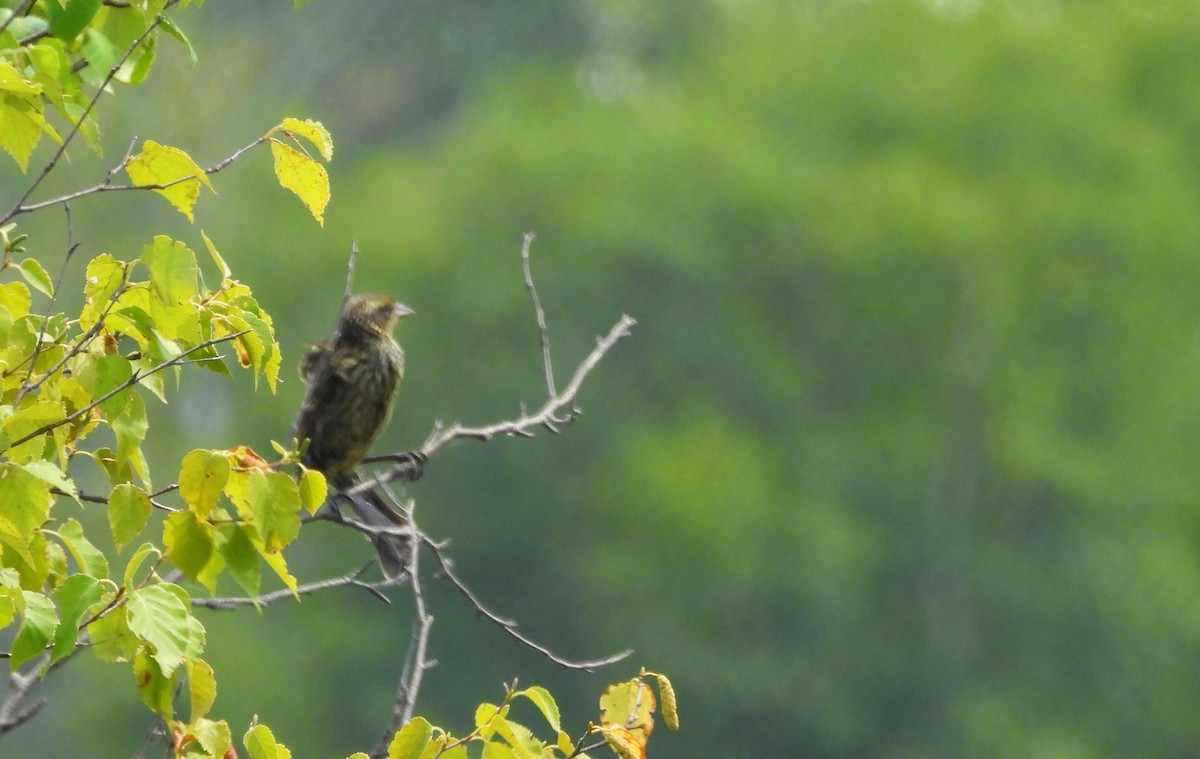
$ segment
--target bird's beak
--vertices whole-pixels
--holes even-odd
[[[400,303],[395,303],[394,308],[394,318],[399,319],[411,315],[415,313],[412,309],[405,305]]]

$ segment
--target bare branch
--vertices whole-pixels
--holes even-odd
[[[431,549],[438,560],[442,573],[481,615],[501,628],[516,641],[538,652],[554,663],[568,669],[589,671],[621,661],[632,654],[633,650],[629,649],[601,659],[577,661],[564,658],[556,654],[548,648],[530,639],[518,631],[516,621],[503,618],[487,608],[475,594],[454,571],[451,563],[442,552],[442,545],[434,542],[428,536],[421,534],[422,541]]]
[[[25,377],[12,405],[18,408],[21,400],[31,387],[30,382],[36,362],[45,341],[46,330],[48,326],[66,270],[79,244],[73,241],[73,229],[70,206],[64,205],[67,233],[67,247],[65,257],[51,292],[50,298],[34,350],[30,358]]]
[[[419,574],[420,542],[414,541],[409,556],[408,572],[414,604],[414,616],[409,650],[401,674],[393,706],[392,716],[387,727],[381,735],[373,751],[373,755],[385,755],[391,738],[399,728],[411,719],[424,673],[435,664],[427,659],[428,638],[434,618],[428,613]],[[410,500],[405,507],[411,521],[416,504]]]
[[[9,691],[4,701],[0,703],[0,735],[3,735],[20,726],[37,714],[46,702],[40,699],[26,706],[24,702],[30,691],[41,679],[41,670],[50,657],[46,653],[23,672],[15,671],[9,676]]]
[[[534,307],[547,389],[547,398],[554,401],[557,396],[557,389],[553,373],[549,341],[549,334],[544,311],[541,305],[532,276],[530,258],[531,243],[535,238],[535,234],[530,232],[524,235],[521,253],[524,281]]]
[[[9,443],[7,450],[40,435],[71,422],[94,409],[110,398],[131,387],[147,377],[181,362],[190,354],[218,344],[235,339],[251,331],[243,330],[238,332],[205,341],[184,351],[175,357],[144,371],[139,370],[128,380],[95,400],[87,406],[77,410],[61,419],[43,426],[16,440]]]
[[[279,600],[307,595],[323,590],[348,586],[362,588],[387,605],[392,602],[379,588],[394,586],[395,581],[388,581],[372,583],[363,582],[359,578],[368,568],[374,564],[372,560],[339,577],[314,582],[298,586],[295,593],[285,588],[255,597],[235,597],[193,598],[191,602],[193,606],[219,610],[231,610],[242,606],[253,605],[259,607],[267,606]]]
[[[617,342],[630,334],[630,329],[637,323],[631,316],[623,315],[578,367],[566,387],[555,397],[548,398],[545,404],[534,413],[522,412],[517,419],[504,421],[482,427],[470,427],[457,423],[444,427],[437,425],[420,449],[421,453],[429,456],[453,440],[465,438],[486,441],[498,435],[529,437],[540,427],[557,433],[559,426],[572,422],[579,415],[579,410],[572,405],[585,379],[591,371]],[[564,415],[560,416],[564,409],[569,409]]]

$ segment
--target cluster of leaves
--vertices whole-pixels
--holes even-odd
[[[646,742],[654,727],[654,715],[657,705],[652,689],[642,678],[652,677],[656,680],[661,698],[663,722],[671,729],[678,729],[679,722],[674,689],[667,676],[644,671],[639,677],[609,686],[601,697],[599,722],[590,724],[577,740],[562,729],[559,708],[549,691],[539,686],[518,690],[510,686],[500,704],[483,703],[476,709],[474,730],[459,739],[432,725],[422,717],[415,717],[396,733],[388,748],[388,759],[466,759],[473,755],[491,759],[543,759],[588,757],[585,751],[608,745],[621,759],[645,759]],[[555,734],[551,741],[541,741],[531,729],[509,717],[513,701],[522,697],[534,704]],[[366,754],[353,754],[349,759],[366,759]],[[597,735],[601,738],[589,745],[588,737]]]
[[[160,30],[185,45],[194,62],[196,54],[185,34],[162,11],[177,4],[185,8],[191,0],[154,0],[111,6],[95,0],[42,0],[23,9],[27,12],[0,9],[0,148],[9,152],[23,169],[43,134],[60,143],[64,140],[45,116],[45,105],[53,107],[96,151],[100,151],[99,128],[91,108],[92,96],[84,87],[104,86],[110,79],[135,86],[146,78],[155,59]]]

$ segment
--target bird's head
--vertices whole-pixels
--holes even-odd
[[[346,304],[346,318],[385,335],[390,335],[400,318],[414,314],[413,310],[388,296],[375,294],[354,295]]]

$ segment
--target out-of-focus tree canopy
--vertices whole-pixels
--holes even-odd
[[[639,662],[673,674],[685,727],[651,748],[661,757],[1186,757],[1200,741],[1200,353],[1200,8],[1186,2],[624,2],[616,3],[312,4],[297,12],[229,4],[200,49],[228,49],[201,63],[205,91],[178,96],[224,155],[226,124],[266,117],[279,99],[303,99],[341,140],[325,230],[299,223],[294,199],[262,191],[255,176],[227,189],[205,228],[275,316],[284,350],[323,336],[337,304],[350,238],[359,240],[359,288],[389,291],[418,311],[400,332],[411,361],[388,447],[417,444],[435,420],[488,421],[541,398],[536,335],[517,260],[521,232],[537,232],[533,262],[563,372],[623,310],[640,319],[635,336],[609,355],[582,396],[583,419],[559,437],[458,446],[410,488],[433,535],[452,537],[460,571],[490,604],[564,652],[590,656],[633,645]],[[219,704],[262,715],[299,756],[333,756],[384,716],[408,630],[408,612],[347,595],[314,597],[294,608],[211,618],[208,649],[226,684]],[[451,726],[511,675],[552,686],[567,714],[591,714],[596,682],[560,673],[483,625],[446,589],[434,595],[434,656],[423,712]],[[215,387],[209,426],[180,429],[179,450],[284,436],[300,394],[295,382],[267,401]],[[143,717],[136,703],[80,706],[75,730],[18,736],[43,755],[78,754]],[[320,577],[363,546],[320,525],[292,551],[297,571]],[[478,663],[482,651],[512,651],[511,667]],[[239,76],[247,60],[278,62],[253,78]],[[355,643],[334,643],[349,624]]]

